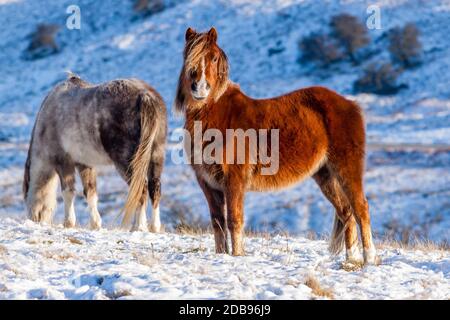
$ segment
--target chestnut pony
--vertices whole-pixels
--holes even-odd
[[[357,223],[360,227],[365,264],[375,264],[376,253],[372,238],[368,205],[363,189],[363,181],[365,150],[365,130],[362,112],[357,104],[330,90],[322,87],[312,87],[298,90],[279,97],[267,99],[253,99],[244,94],[237,85],[229,80],[227,56],[217,43],[217,31],[213,27],[209,32],[199,33],[188,27],[185,35],[184,62],[180,75],[175,103],[175,110],[185,115],[185,129],[193,136],[194,121],[201,121],[203,131],[213,128],[223,133],[228,129],[279,129],[279,170],[273,175],[261,175],[262,162],[251,164],[248,158],[242,163],[203,163],[192,164],[199,184],[206,197],[209,206],[214,232],[217,253],[228,253],[227,236],[227,226],[231,237],[233,255],[243,255],[244,198],[246,191],[269,191],[283,188],[312,176],[323,193],[336,209],[335,221],[329,250],[334,254],[340,253],[345,243],[347,262],[361,261],[358,246]],[[186,148],[195,148],[193,144]],[[228,150],[225,144],[224,153]]]

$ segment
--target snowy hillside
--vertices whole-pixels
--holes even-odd
[[[65,76],[64,71],[70,69],[93,83],[124,77],[143,78],[161,92],[167,104],[172,105],[181,59],[185,31],[188,25],[203,30],[213,25],[218,28],[220,45],[228,54],[231,66],[231,78],[249,94],[258,97],[277,95],[301,87],[316,84],[328,86],[357,100],[364,108],[367,122],[369,146],[367,161],[366,186],[375,233],[402,238],[401,234],[448,242],[450,226],[450,85],[450,47],[448,42],[450,5],[449,1],[381,1],[382,30],[370,30],[369,35],[374,41],[390,28],[412,21],[421,31],[426,62],[416,69],[404,73],[401,80],[408,82],[409,88],[394,96],[383,97],[367,94],[351,95],[352,84],[360,71],[349,65],[330,77],[318,78],[310,67],[298,63],[298,40],[309,33],[326,29],[330,16],[345,11],[365,19],[368,1],[326,1],[326,11],[320,1],[247,1],[243,0],[221,1],[171,1],[165,10],[147,18],[136,18],[130,1],[75,1],[81,9],[81,30],[69,30],[64,27],[67,16],[65,10],[73,1],[36,1],[2,0],[0,7],[0,15],[3,27],[0,31],[0,68],[2,72],[0,83],[0,216],[23,216],[24,212],[20,191],[22,173],[30,132],[39,106],[48,90]],[[332,209],[311,180],[294,188],[270,196],[249,193],[246,203],[246,221],[248,228],[264,231],[286,230],[294,234],[313,232],[328,234],[332,219]],[[175,166],[168,160],[164,174],[162,218],[168,230],[177,225],[182,217],[185,223],[207,225],[209,217],[203,197],[188,166]],[[62,48],[59,54],[33,61],[23,60],[23,53],[29,43],[28,35],[42,22],[59,24],[62,28],[57,39]],[[100,180],[100,208],[107,222],[122,204],[125,194],[125,187],[113,171],[106,169]],[[86,225],[87,216],[84,203],[78,200],[78,212],[82,213],[81,224]],[[170,116],[170,132],[182,125],[182,120]],[[275,47],[277,54],[267,54]],[[173,149],[173,142],[169,146],[168,155]]]
[[[0,225],[0,299],[207,299],[436,299],[448,299],[450,291],[450,258],[447,252],[429,248],[411,250],[382,247],[379,252],[384,264],[355,271],[341,269],[342,260],[329,258],[325,241],[280,237],[247,238],[247,257],[235,257],[214,254],[212,236],[165,234],[161,235],[137,232],[132,234],[111,230],[96,232],[43,227],[27,222],[5,219]]]
[[[450,242],[450,40],[450,2],[446,0],[384,0],[376,2],[381,6],[382,29],[368,31],[373,44],[391,28],[413,21],[420,30],[425,62],[415,69],[405,71],[399,79],[410,87],[392,96],[352,93],[352,85],[362,68],[343,63],[339,71],[324,78],[309,66],[299,63],[298,40],[312,32],[325,31],[332,16],[346,11],[365,21],[367,8],[373,1],[339,0],[220,0],[166,1],[169,5],[161,12],[145,18],[136,16],[132,9],[134,1],[46,0],[0,0],[0,196],[0,298],[309,298],[316,297],[304,283],[311,274],[325,288],[331,288],[333,298],[449,298],[449,252],[431,249],[412,251],[390,248],[381,248],[383,266],[348,273],[340,268],[341,260],[333,260],[326,252],[326,242],[301,239],[309,234],[328,235],[332,226],[333,210],[311,179],[291,189],[271,194],[250,193],[246,196],[245,215],[247,229],[278,234],[286,231],[294,237],[252,238],[247,240],[249,256],[241,258],[213,255],[211,235],[191,236],[168,233],[161,235],[118,232],[116,216],[124,202],[127,187],[112,168],[101,168],[98,183],[100,212],[103,216],[105,229],[99,232],[88,232],[88,211],[78,182],[76,205],[79,228],[74,230],[52,229],[27,222],[21,191],[23,169],[31,131],[38,109],[47,92],[71,70],[90,82],[98,83],[116,78],[135,77],[145,80],[161,93],[168,106],[172,105],[182,57],[185,30],[189,25],[200,31],[215,26],[219,34],[219,43],[227,54],[231,65],[231,78],[248,94],[255,97],[269,97],[310,85],[327,86],[357,101],[364,109],[367,124],[368,146],[365,182],[376,243],[387,237],[406,242],[415,239],[426,239],[445,244]],[[202,228],[209,224],[208,206],[189,166],[172,164],[169,158],[177,143],[170,140],[162,185],[161,220],[170,233],[182,224]],[[40,22],[61,25],[57,38],[62,52],[39,60],[24,60],[24,53],[30,41],[29,36]],[[72,4],[80,5],[81,12],[81,30],[66,30],[66,8]],[[183,125],[182,119],[170,115],[170,134]],[[60,196],[55,224],[60,224],[64,215]],[[384,51],[372,59],[389,59]],[[193,277],[179,277],[187,273]]]

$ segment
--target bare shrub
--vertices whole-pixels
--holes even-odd
[[[341,267],[344,271],[349,272],[353,272],[361,270],[364,266],[364,262],[362,261],[354,261],[348,262],[350,261],[344,261],[341,265]]]
[[[332,35],[336,37],[342,45],[352,61],[356,63],[358,61],[356,54],[359,49],[369,44],[370,40],[368,36],[367,29],[365,25],[358,20],[358,18],[349,14],[344,13],[334,16],[331,20],[330,25],[332,29]]]
[[[310,275],[306,278],[305,283],[305,285],[311,288],[313,294],[317,296],[324,297],[331,299],[334,299],[334,295],[332,289],[330,288],[323,288],[317,278],[311,275]]]
[[[175,229],[176,233],[186,235],[202,235],[211,231],[207,228],[199,225],[197,224],[191,224],[187,223],[184,221],[180,221],[175,227]]]
[[[71,259],[75,259],[77,258],[74,254],[70,252],[66,252],[59,250],[53,250],[51,251],[45,251],[41,253],[42,256],[48,259],[52,259],[58,261],[65,261]]]
[[[444,218],[441,214],[432,214],[428,213],[422,214],[413,214],[407,222],[397,218],[392,218],[383,224],[385,241],[393,243],[398,242],[401,246],[414,248],[427,246],[431,246],[443,248],[448,248],[449,244],[446,240],[436,243],[429,240],[430,229],[435,225],[441,224]]]
[[[36,59],[48,56],[59,52],[59,48],[56,42],[55,37],[60,28],[58,25],[50,24],[39,24],[36,29],[31,35],[31,40],[29,45],[26,51],[26,58],[32,59]]]
[[[6,247],[2,245],[0,245],[0,256],[6,254],[8,251]]]
[[[145,16],[147,16],[155,14],[164,10],[165,6],[163,0],[136,0],[133,7],[134,11]]]
[[[389,39],[389,46],[388,48],[392,57],[394,61],[400,64],[406,68],[410,68],[417,65],[420,61],[420,56],[422,52],[422,46],[419,40],[419,31],[417,27],[413,24],[409,23],[402,28],[398,27],[391,30],[388,35]]]
[[[137,262],[138,263],[149,267],[153,267],[159,263],[160,263],[160,258],[155,256],[154,251],[152,251],[152,253],[151,255],[147,254],[143,255],[145,254],[132,253],[132,254],[134,258]],[[153,250],[153,246],[152,249]]]
[[[70,243],[77,245],[83,245],[83,242],[80,240],[74,237],[70,237],[66,238],[68,239]]]
[[[327,67],[332,63],[336,62],[342,59],[342,53],[339,49],[335,41],[330,37],[326,35],[322,34],[313,33],[306,37],[301,40],[299,44],[300,49],[302,53],[302,60],[307,61],[313,61],[317,63],[323,67]]]
[[[16,202],[16,200],[14,196],[10,194],[6,194],[8,195],[1,196],[0,199],[0,207],[6,207],[14,205]]]
[[[450,251],[450,244],[447,239],[445,239],[439,242],[436,242],[428,239],[418,238],[417,237],[411,238],[406,241],[399,240],[395,237],[385,235],[383,239],[378,243],[377,248],[387,248],[389,249],[396,248],[412,250],[433,251],[440,251],[445,252]]]
[[[190,206],[180,201],[171,199],[167,197],[162,197],[168,209],[168,211],[165,216],[168,221],[170,225],[174,226],[175,231],[182,234],[201,234],[206,233],[210,225],[204,221],[193,213]]]
[[[372,63],[365,69],[362,75],[354,84],[354,90],[357,92],[375,93],[376,94],[384,95],[395,94],[406,85],[397,85],[397,78],[399,74],[399,71],[395,70],[390,63],[386,63],[379,65]]]

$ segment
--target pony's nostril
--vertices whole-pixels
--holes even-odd
[[[195,82],[194,81],[191,85],[191,87],[192,91],[196,91],[197,89],[197,83]]]
[[[206,89],[209,90],[210,89],[210,85],[207,81],[206,85]]]

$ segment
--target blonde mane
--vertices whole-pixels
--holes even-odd
[[[189,77],[189,71],[196,68],[200,63],[205,54],[215,43],[211,42],[206,32],[201,34],[197,34],[195,38],[186,43],[184,51],[184,63],[180,73],[176,97],[174,104],[175,112],[181,114],[188,108],[193,107],[198,107],[199,103],[195,102],[191,99],[189,99],[189,93],[185,92],[184,84],[186,78]],[[221,48],[217,46],[220,52],[218,63],[218,75],[217,85],[213,93],[213,98],[215,102],[221,97],[228,87],[229,79],[228,81],[229,68],[228,59],[225,53]]]

